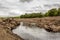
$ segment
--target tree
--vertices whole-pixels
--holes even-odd
[[[56,16],[57,14],[57,9],[55,8],[50,10],[44,15],[47,16]]]
[[[57,16],[60,16],[60,8],[58,8]]]

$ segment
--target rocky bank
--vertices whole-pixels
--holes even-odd
[[[24,40],[22,38],[12,32],[12,30],[16,28],[16,27],[20,25],[20,22],[23,22],[25,26],[26,25],[30,27],[37,26],[35,27],[44,28],[46,31],[51,32],[60,32],[60,16],[56,17],[51,17],[39,18],[24,18],[26,19],[22,18],[24,19],[20,18],[0,18],[0,40]]]
[[[19,20],[25,23],[23,24],[31,27],[32,26],[34,25],[38,27],[43,28],[47,31],[50,32],[60,32],[60,16],[56,16],[58,17],[50,17],[38,18],[29,18],[31,19],[27,18],[25,19],[21,19]],[[32,23],[36,23],[34,24],[32,25]]]
[[[12,32],[13,29],[20,25],[20,23],[13,18],[0,18],[0,40],[24,40],[22,38]]]

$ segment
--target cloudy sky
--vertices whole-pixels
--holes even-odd
[[[38,12],[45,12],[50,9],[52,8],[56,8],[60,7],[60,0],[0,0],[0,16],[15,16],[20,15],[25,13]]]

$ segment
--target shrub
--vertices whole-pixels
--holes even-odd
[[[57,16],[60,16],[60,8],[58,8]]]
[[[55,8],[53,9],[52,9],[45,13],[45,16],[56,16],[57,14],[57,9]]]
[[[39,18],[43,17],[42,13],[34,13],[28,14],[26,13],[25,15],[21,15],[20,18]]]
[[[56,9],[57,8],[52,8],[54,9],[48,10],[49,11],[44,14],[40,12],[41,13],[33,13],[29,14],[25,13],[25,15],[21,15],[20,18],[38,18],[51,16],[60,16],[60,8]]]

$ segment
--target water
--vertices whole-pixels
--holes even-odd
[[[23,26],[23,22],[21,22],[21,25],[15,29],[13,30],[13,34],[14,33],[21,37],[25,40],[60,40],[60,33],[54,33],[48,32],[43,29],[36,27],[31,27]]]
[[[59,8],[60,6],[60,0],[0,0],[0,16],[3,16],[1,17],[6,16],[17,16],[25,13],[38,12],[45,12],[50,9],[53,8]]]

